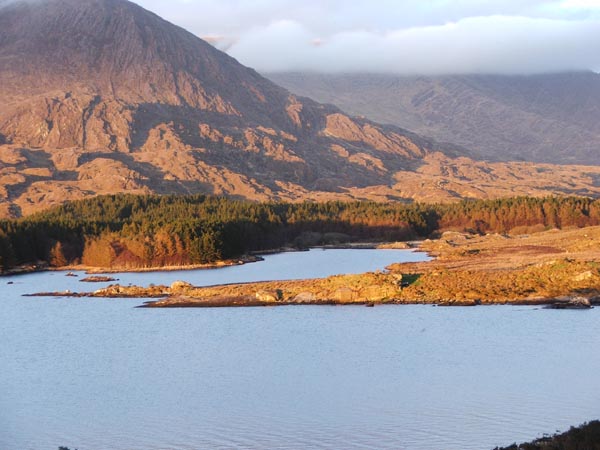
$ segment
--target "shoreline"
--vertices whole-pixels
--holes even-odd
[[[338,275],[326,278],[280,281],[250,282],[197,287],[183,281],[174,282],[172,286],[153,286],[147,287],[113,285],[93,292],[81,293],[60,292],[41,294],[52,296],[74,296],[151,299],[156,300],[144,307],[193,307],[327,305],[428,304],[442,306],[519,305],[541,306],[558,309],[588,309],[600,303],[600,226],[560,231],[552,230],[530,235],[513,236],[494,234],[485,236],[455,232],[444,232],[440,239],[422,241],[418,250],[432,257],[431,261],[392,264],[383,271],[353,275]]]
[[[208,297],[200,297],[178,294],[174,292],[168,286],[156,286],[149,288],[134,286],[111,285],[109,287],[92,292],[44,292],[22,295],[26,297],[81,298],[129,299],[149,300],[136,308],[216,308],[239,307],[270,307],[293,306],[365,306],[370,307],[392,305],[417,305],[437,307],[516,306],[536,306],[548,309],[564,309],[581,310],[592,309],[596,306],[600,306],[600,291],[589,297],[542,297],[485,301],[450,301],[446,300],[430,301],[399,299],[371,299],[360,298],[356,300],[345,300],[330,298],[276,299],[277,293],[273,291],[261,291],[261,296],[249,294],[239,295],[216,295]],[[222,288],[247,286],[251,283],[212,286],[215,288]]]
[[[83,272],[88,275],[96,275],[126,273],[139,273],[170,272],[217,269],[255,263],[264,260],[258,255],[244,255],[238,259],[223,260],[207,264],[184,265],[130,268],[123,267],[115,268],[105,268],[93,266],[81,265],[73,265],[58,267],[51,267],[46,265],[38,264],[27,265],[11,269],[0,273],[0,278],[46,272],[68,272]]]
[[[279,306],[322,305],[358,306],[407,305],[426,305],[442,307],[466,307],[500,305],[519,306],[535,306],[553,309],[590,309],[600,304],[600,289],[587,291],[587,295],[533,296],[482,300],[478,299],[453,299],[446,297],[431,297],[424,299],[404,295],[404,288],[398,274],[377,272],[354,275],[340,275],[319,279],[285,280],[224,284],[196,287],[184,281],[176,281],[169,286],[163,285],[151,285],[147,287],[115,284],[90,292],[43,292],[24,295],[28,297],[55,297],[132,299],[149,300],[137,307],[148,308],[192,308]]]
[[[286,253],[305,252],[318,249],[328,250],[343,249],[355,249],[407,250],[420,251],[420,244],[424,241],[410,241],[406,242],[386,242],[382,243],[372,242],[322,245],[303,248],[284,247],[251,252],[238,258],[218,261],[214,263],[187,265],[163,266],[132,268],[124,267],[106,268],[79,264],[59,267],[52,267],[44,263],[27,264],[0,272],[0,278],[46,272],[84,272],[90,275],[125,273],[141,273],[185,271],[218,269],[263,261],[262,256]]]

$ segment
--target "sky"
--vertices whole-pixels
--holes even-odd
[[[600,70],[600,0],[271,0],[133,0],[138,4],[207,40],[248,66],[262,72],[301,71],[354,73],[441,74],[476,73],[525,74],[580,70]]]

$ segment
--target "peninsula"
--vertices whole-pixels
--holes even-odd
[[[423,241],[419,250],[427,252],[435,258],[429,262],[393,264],[384,272],[355,275],[341,275],[320,279],[231,284],[206,287],[195,287],[184,281],[175,282],[170,286],[143,287],[114,285],[88,293],[50,293],[41,295],[59,295],[119,298],[149,298],[157,300],[146,303],[144,307],[223,307],[334,304],[374,306],[378,304],[433,304],[443,306],[470,306],[490,304],[545,305],[557,308],[587,308],[600,302],[600,226],[562,230],[555,229],[528,235],[487,234],[482,235],[446,231],[439,239]]]

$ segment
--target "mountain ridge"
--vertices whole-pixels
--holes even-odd
[[[558,164],[600,164],[598,149],[600,138],[600,75],[593,72],[573,72],[533,75],[473,75],[409,76],[374,74],[325,74],[292,72],[267,74],[269,78],[298,95],[305,95],[320,101],[333,104],[352,114],[361,115],[376,121],[407,128],[443,142],[451,142],[468,148],[480,158],[496,161],[520,160]]]
[[[469,151],[459,146],[440,143],[395,126],[381,125],[364,118],[348,116],[338,108],[294,95],[183,29],[126,0],[46,0],[40,3],[13,1],[0,8],[0,217],[18,217],[67,200],[120,192],[172,194],[205,193],[257,200],[317,200],[438,201],[526,194],[543,195],[554,193],[600,195],[600,170],[589,168],[544,168],[527,165],[492,165],[471,160]]]

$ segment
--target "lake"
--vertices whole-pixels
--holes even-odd
[[[10,450],[56,450],[60,445],[86,450],[274,449],[324,448],[331,449],[484,450],[525,440],[600,417],[599,308],[590,311],[546,310],[533,307],[493,306],[469,308],[448,308],[414,305],[362,306],[293,306],[269,308],[199,309],[139,309],[140,299],[24,298],[23,293],[70,289],[74,291],[93,290],[106,284],[88,285],[57,271],[0,279],[1,316],[0,339],[0,448]],[[392,262],[422,260],[425,254],[390,250],[315,250],[267,256],[264,262],[215,270],[115,275],[123,284],[167,284],[180,279],[199,285],[267,279],[299,278],[381,269]]]

